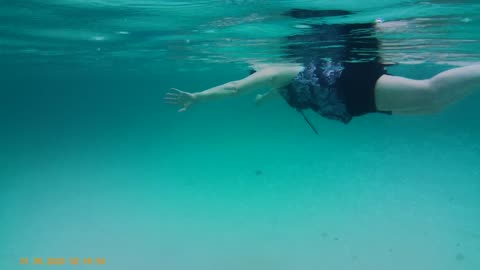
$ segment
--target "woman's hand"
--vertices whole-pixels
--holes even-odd
[[[279,91],[282,91],[278,89],[271,89],[271,90],[263,94],[257,94],[255,100],[256,105],[258,106],[264,103],[265,101],[270,100],[275,97],[279,95]]]
[[[194,94],[192,93],[182,91],[175,88],[171,88],[171,91],[166,94],[164,98],[165,103],[170,104],[183,106],[177,111],[179,112],[183,112],[187,110],[192,104],[196,102],[196,98]]]
[[[255,104],[258,106],[262,104],[265,98],[265,95],[259,94],[257,94],[255,98]]]

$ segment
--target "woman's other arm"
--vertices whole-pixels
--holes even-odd
[[[199,92],[192,93],[186,92],[173,88],[166,95],[164,99],[166,103],[176,105],[182,106],[179,112],[185,111],[192,105],[198,102],[211,101],[209,100],[219,99],[231,96],[236,96],[256,90],[267,88],[272,89],[279,89],[289,84],[299,72],[303,70],[303,67],[295,65],[272,65],[252,74],[244,79],[233,81]]]

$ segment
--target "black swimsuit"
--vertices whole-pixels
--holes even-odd
[[[379,112],[376,107],[374,90],[377,81],[382,75],[387,74],[385,67],[380,61],[378,55],[379,41],[373,36],[374,30],[374,24],[348,24],[344,25],[311,25],[308,33],[288,37],[289,43],[286,48],[286,56],[297,62],[301,62],[305,68],[281,94],[290,105],[298,110],[311,109],[327,118],[347,123],[354,117],[370,113]]]

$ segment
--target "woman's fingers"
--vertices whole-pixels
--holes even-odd
[[[179,104],[179,94],[171,92],[167,92],[164,98],[164,103],[176,105]],[[174,88],[170,89],[173,90],[173,89]],[[176,90],[178,90],[177,88]]]
[[[180,90],[175,88],[173,88],[169,89],[178,93],[182,93],[184,92]]]
[[[180,103],[179,100],[179,99],[178,95],[168,95],[168,92],[167,95],[163,98],[164,102],[164,103],[168,104],[177,105]]]
[[[164,98],[164,102],[168,104],[178,105],[182,105],[184,106],[177,111],[179,112],[183,112],[187,110],[189,106],[188,102],[185,101],[186,96],[186,92],[180,90],[175,88],[171,88],[169,93],[167,92]]]

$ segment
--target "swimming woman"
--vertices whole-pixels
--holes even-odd
[[[347,123],[353,118],[369,113],[406,114],[426,114],[438,112],[480,88],[480,65],[475,65],[451,69],[424,80],[415,80],[389,74],[379,54],[379,42],[368,30],[375,30],[375,23],[370,24],[320,25],[311,25],[308,34],[291,36],[287,39],[294,42],[286,47],[286,55],[292,58],[292,62],[300,62],[300,64],[272,64],[252,72],[250,76],[239,80],[229,82],[203,91],[191,93],[172,88],[165,96],[165,102],[181,106],[180,112],[186,111],[194,104],[224,97],[235,96],[255,90],[270,89],[267,93],[256,95],[257,105],[276,96],[282,96],[289,105],[301,112],[306,109],[310,109],[327,118]],[[291,10],[288,15],[298,18],[344,15],[345,11],[325,11]]]

